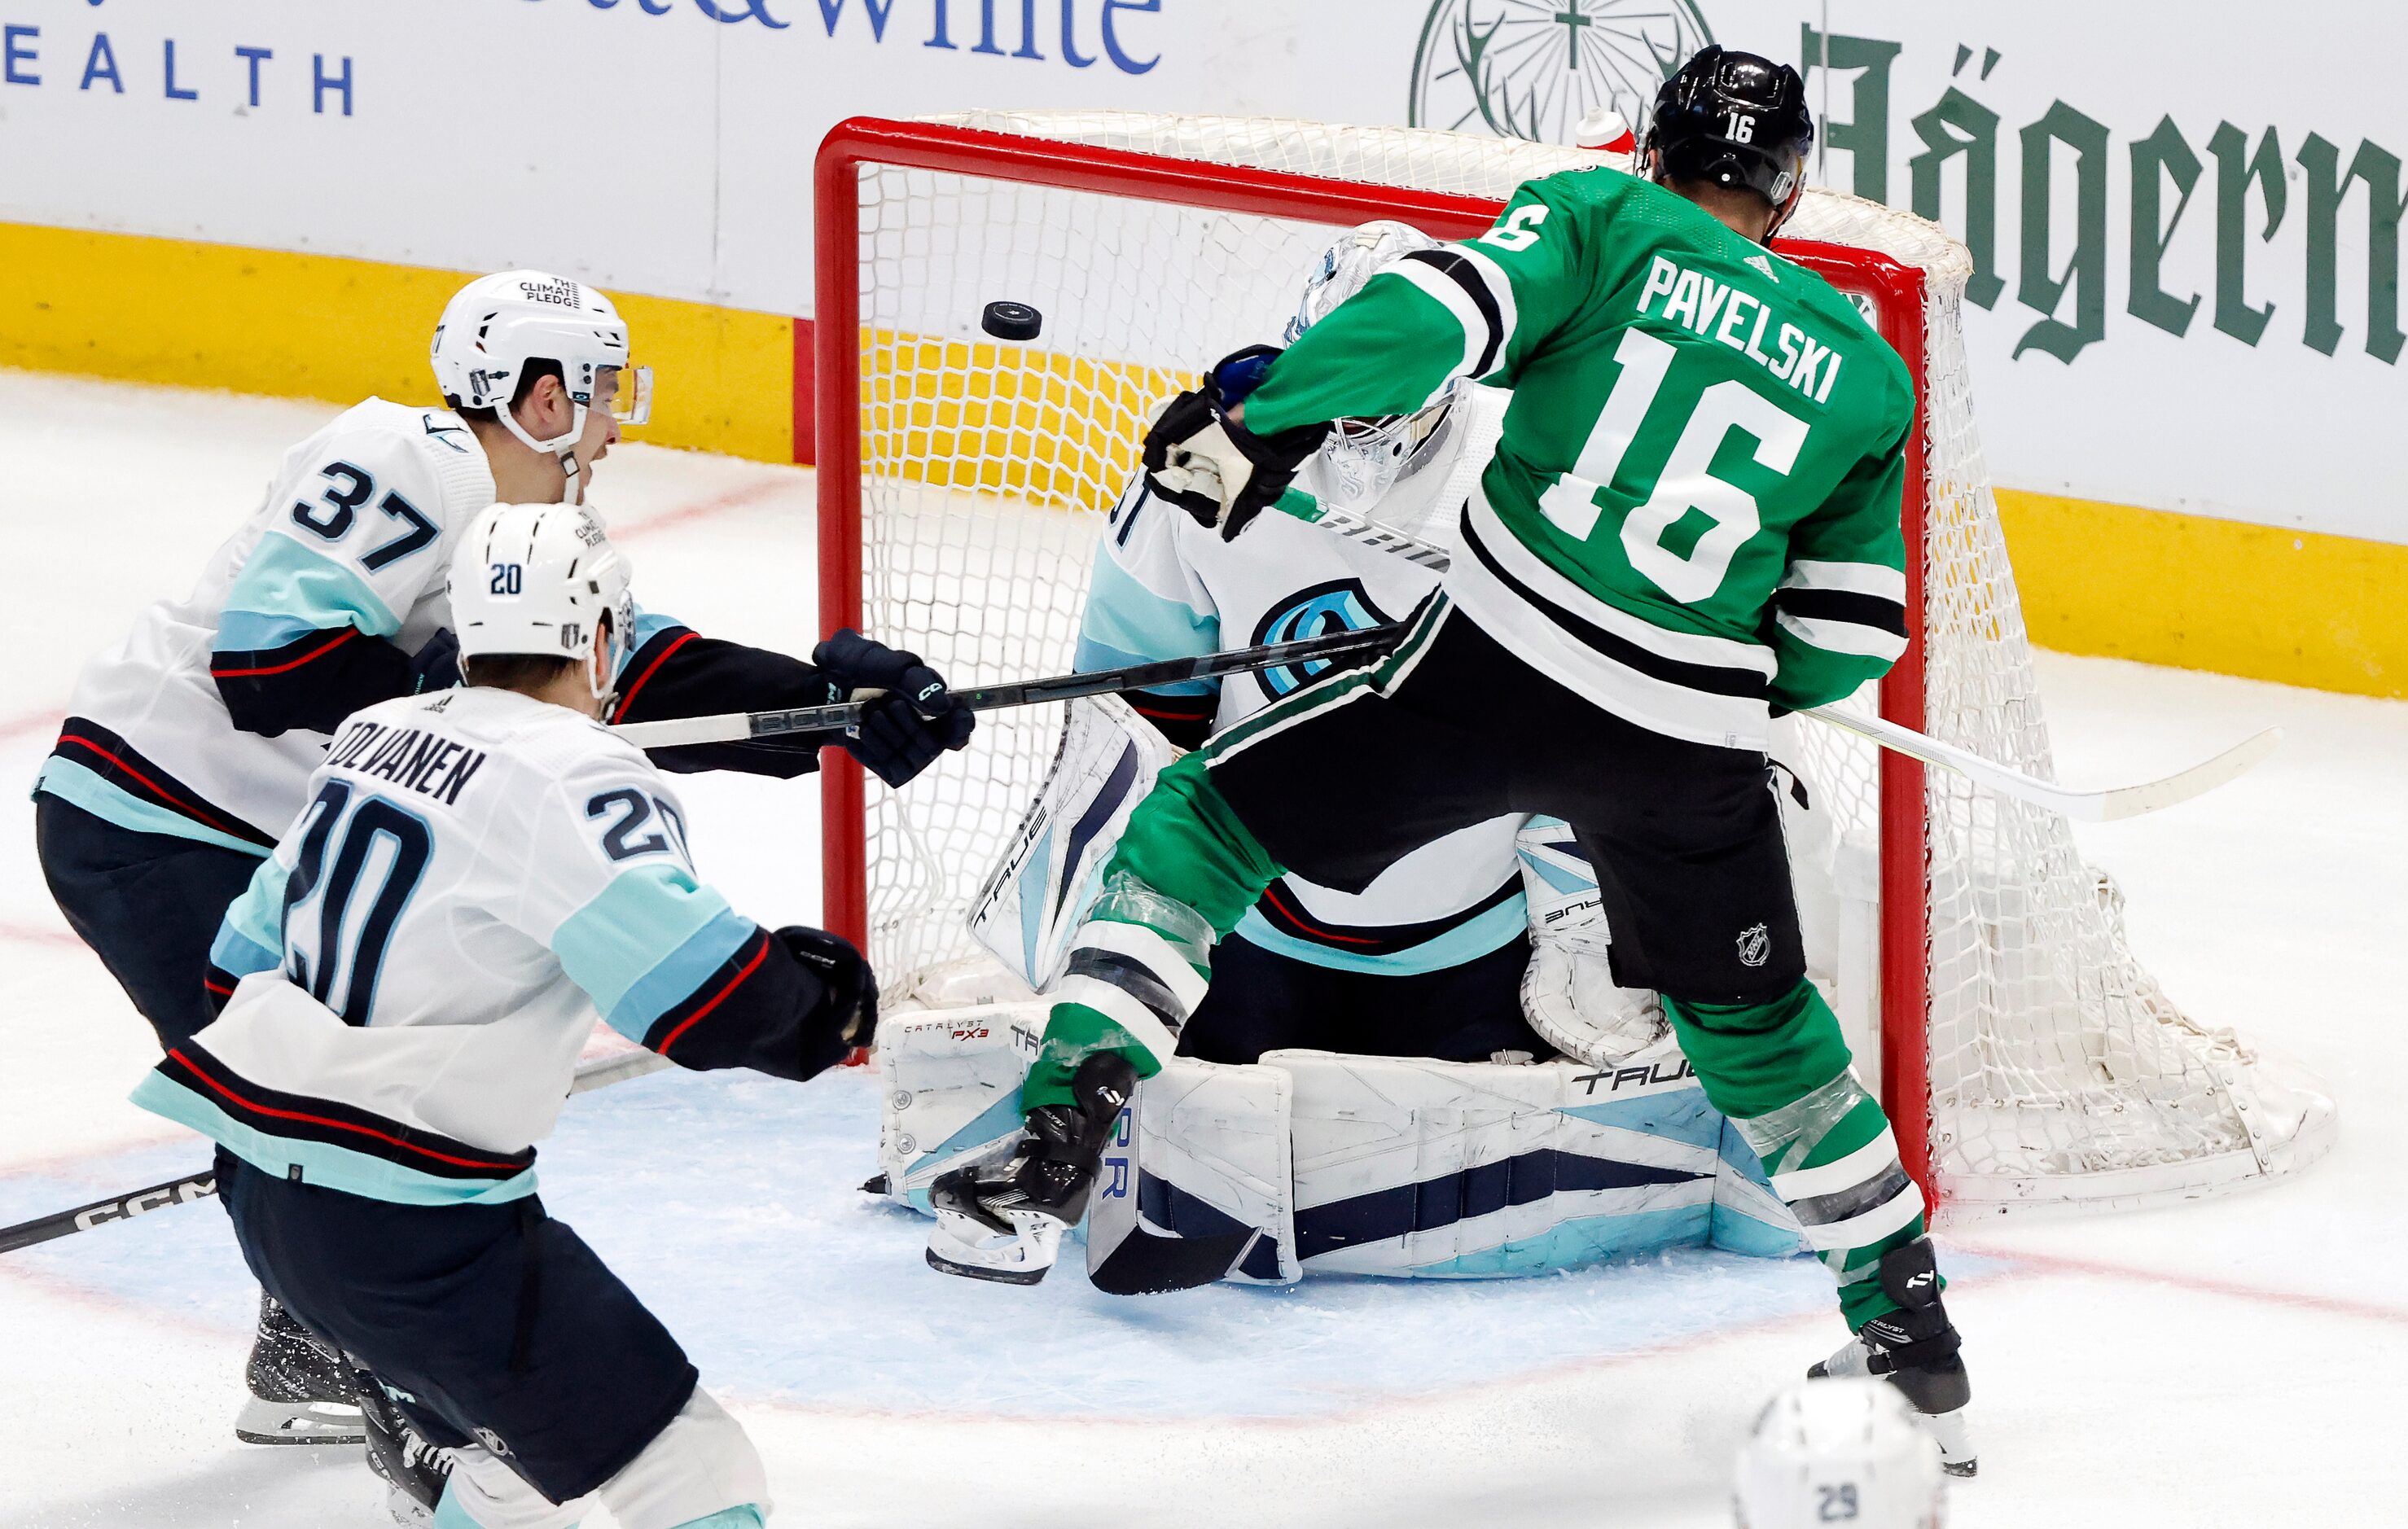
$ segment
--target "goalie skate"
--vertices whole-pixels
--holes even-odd
[[[998,1168],[960,1167],[937,1179],[928,1193],[939,1221],[925,1253],[928,1264],[943,1272],[1007,1283],[1032,1284],[1040,1281],[1057,1258],[1063,1232],[1082,1220],[1103,1148],[1136,1086],[1136,1068],[1123,1057],[1108,1052],[1086,1057],[1069,1083],[1076,1105],[1049,1104],[1031,1110],[1010,1160]]]
[[[945,1273],[1010,1284],[1032,1285],[1040,1281],[1055,1262],[1067,1223],[1052,1213],[1027,1206],[1016,1186],[1002,1184],[983,1193],[968,1169],[940,1179],[930,1191],[938,1220],[925,1252],[927,1264]]]

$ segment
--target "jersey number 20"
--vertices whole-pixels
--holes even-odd
[[[432,851],[432,834],[425,821],[376,794],[362,794],[354,807],[352,788],[340,780],[329,780],[313,802],[296,864],[286,883],[283,912],[289,979],[353,1026],[368,1024],[381,966],[395,923],[424,872]],[[294,942],[294,920],[315,907],[315,967]],[[374,891],[362,901],[359,893],[374,868]],[[337,975],[345,977],[338,999],[333,989]]]
[[[1811,426],[1738,379],[1726,379],[1704,388],[1653,482],[1631,485],[1646,497],[1623,520],[1620,540],[1631,565],[1677,601],[1690,605],[1711,598],[1721,586],[1734,555],[1762,528],[1758,503],[1749,492],[1712,474],[1713,461],[1733,428],[1754,437],[1756,463],[1782,476],[1793,469]],[[1655,335],[1633,328],[1624,333],[1614,356],[1620,371],[1574,467],[1541,494],[1541,510],[1557,528],[1575,539],[1587,540],[1602,513],[1596,496],[1616,479],[1677,354],[1675,346]],[[1684,555],[1665,546],[1665,536],[1694,508],[1713,522]]]

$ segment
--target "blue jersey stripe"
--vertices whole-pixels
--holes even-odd
[[[132,831],[184,838],[262,856],[269,852],[265,847],[211,829],[185,816],[136,797],[79,763],[55,756],[47,759],[36,784],[36,793],[48,793],[108,822]]]
[[[1310,965],[1339,970],[1387,976],[1417,975],[1463,965],[1490,953],[1526,934],[1528,918],[1525,895],[1517,893],[1429,940],[1398,951],[1377,955],[1362,954],[1300,939],[1276,928],[1257,910],[1250,907],[1234,931],[1255,946]]]
[[[753,924],[732,912],[722,894],[697,884],[682,866],[666,861],[623,872],[592,900],[563,922],[551,943],[565,971],[586,992],[613,1028],[639,1042],[654,1019],[691,993],[750,936]]]
[[[132,1091],[131,1101],[143,1108],[208,1136],[261,1170],[281,1179],[294,1179],[296,1166],[300,1181],[390,1203],[426,1206],[506,1203],[535,1193],[537,1177],[531,1167],[505,1179],[442,1179],[346,1148],[280,1137],[235,1120],[213,1102],[175,1080],[152,1071]]]
[[[265,534],[226,593],[215,651],[252,651],[279,645],[255,640],[280,622],[296,623],[300,630],[330,630],[352,625],[370,636],[390,637],[399,633],[402,622],[357,569],[305,546],[277,530]]]
[[[1097,556],[1082,625],[1082,637],[1147,661],[1210,654],[1220,649],[1218,616],[1197,610],[1182,602],[1154,593],[1109,556]]]

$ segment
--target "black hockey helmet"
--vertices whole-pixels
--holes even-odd
[[[1816,131],[1799,71],[1756,55],[1711,45],[1695,53],[1659,90],[1644,148],[1661,154],[1659,173],[1674,179],[1748,187],[1768,198],[1777,209],[1786,203],[1799,179]]]

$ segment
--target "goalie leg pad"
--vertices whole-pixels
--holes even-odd
[[[1521,1006],[1532,1029],[1566,1055],[1598,1067],[1611,1066],[1662,1041],[1670,1027],[1656,993],[1622,987],[1615,981],[1611,964],[1611,937],[1595,871],[1570,825],[1555,818],[1534,814],[1516,835],[1515,848],[1522,873],[1530,927],[1531,956],[1521,987]]]
[[[968,924],[973,936],[1032,991],[1044,991],[1062,974],[1071,941],[1101,888],[1103,873],[1133,812],[1175,754],[1166,740],[1117,696],[1097,696],[1069,702],[1057,754],[1035,802],[974,902]]]
[[[1291,1073],[1297,1251],[1305,1269],[1393,1277],[1489,1278],[1534,1274],[1706,1242],[1712,1231],[1724,1126],[1670,1038],[1610,1069],[1566,1061],[1526,1066],[1277,1052],[1264,1060]]]
[[[1198,1257],[1220,1259],[1219,1273],[1240,1283],[1288,1283],[1300,1277],[1295,1248],[1288,1073],[1275,1066],[1224,1065],[1173,1057],[1159,1074],[1142,1083],[1106,1150],[1089,1216],[1087,1236],[1089,1278],[1105,1289],[1116,1265],[1125,1268],[1140,1258],[1163,1259],[1160,1239],[1180,1238],[1198,1244]]]
[[[996,1165],[1009,1156],[1022,1131],[1021,1089],[1046,1018],[1043,1002],[994,1006],[890,1019],[879,1035],[878,1060],[883,1080],[879,1161],[888,1196],[929,1211],[928,1188],[939,1177],[954,1168]]]

